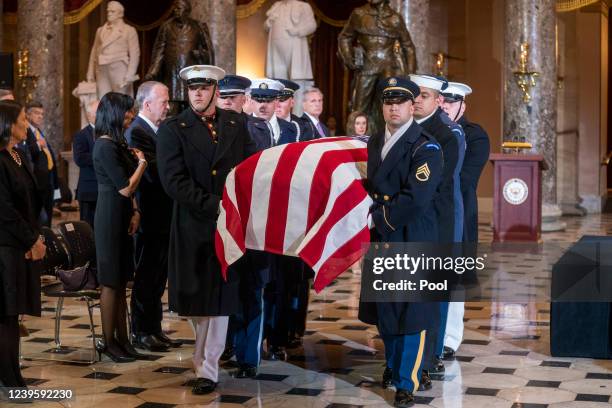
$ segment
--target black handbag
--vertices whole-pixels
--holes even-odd
[[[93,290],[97,289],[98,285],[95,268],[89,268],[89,261],[85,265],[68,270],[59,269],[57,273],[65,291],[71,292],[75,292],[83,290]]]

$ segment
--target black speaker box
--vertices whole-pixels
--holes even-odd
[[[14,89],[13,64],[13,53],[0,53],[0,89]]]

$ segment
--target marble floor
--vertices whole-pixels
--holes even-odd
[[[61,322],[62,351],[54,352],[55,299],[43,298],[43,317],[24,320],[30,335],[22,338],[23,373],[32,388],[72,388],[76,398],[56,403],[40,402],[33,405],[43,407],[197,407],[283,407],[294,408],[386,407],[393,402],[394,391],[381,389],[380,382],[384,361],[383,346],[374,327],[363,324],[357,318],[359,275],[346,271],[335,283],[319,294],[312,293],[307,330],[303,347],[291,350],[287,363],[263,361],[256,379],[235,379],[231,376],[234,366],[231,362],[224,364],[217,391],[207,396],[193,396],[189,384],[194,377],[191,367],[193,333],[187,321],[166,310],[162,327],[171,337],[184,339],[186,344],[167,353],[155,353],[149,360],[120,365],[107,360],[90,365],[37,360],[31,358],[74,359],[88,358],[91,341],[86,304],[74,299],[66,302]],[[612,406],[612,360],[550,357],[549,330],[550,311],[548,303],[517,303],[481,302],[466,304],[464,340],[453,361],[447,361],[445,374],[434,375],[432,390],[417,393],[417,407],[480,408],[590,408]],[[567,231],[543,235],[545,242],[573,242],[583,235],[606,235],[612,233],[612,215],[604,214],[577,218],[565,218]],[[491,241],[491,228],[484,224],[480,226],[481,241]],[[100,333],[99,310],[94,309],[95,332]]]

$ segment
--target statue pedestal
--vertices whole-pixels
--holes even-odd
[[[60,155],[68,164],[68,184],[69,188],[73,194],[74,197],[76,197],[76,191],[80,169],[76,164],[73,159],[73,151],[61,151]]]

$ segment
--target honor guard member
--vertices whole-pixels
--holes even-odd
[[[302,263],[298,258],[276,255],[272,255],[272,272],[271,281],[266,287],[264,296],[266,327],[266,336],[268,347],[268,358],[286,360],[286,348],[288,344],[290,306],[288,300],[289,285],[293,282],[295,273],[302,277]],[[277,117],[275,113],[281,91],[284,89],[284,85],[278,81],[266,78],[252,80],[250,91],[250,96],[254,104],[254,115],[265,120],[269,131],[264,133],[261,129],[251,128],[251,134],[258,148],[262,150],[274,146],[297,141],[297,129],[293,124]]]
[[[253,116],[266,120],[269,133],[262,132],[260,128],[250,127],[251,134],[259,150],[261,150],[278,145],[297,141],[297,129],[291,123],[277,117],[275,113],[278,103],[278,99],[280,92],[284,89],[284,85],[278,81],[266,78],[252,80],[250,91],[250,98],[252,99],[254,107]]]
[[[464,114],[466,109],[466,96],[472,93],[472,89],[466,84],[455,82],[449,82],[449,87],[442,92],[444,99],[442,107],[451,119],[461,125],[465,133],[466,141],[466,150],[460,177],[461,190],[464,207],[464,225],[463,242],[478,243],[478,214],[477,191],[478,182],[484,167],[488,160],[490,149],[489,137],[482,127],[475,123],[469,121]],[[462,340],[464,328],[463,320],[464,314],[464,302],[450,302],[444,341],[443,359],[452,359]]]
[[[306,141],[314,138],[313,129],[309,122],[292,113],[292,111],[295,105],[295,101],[294,94],[301,88],[298,84],[292,81],[285,79],[277,79],[277,81],[281,82],[284,87],[280,92],[278,106],[276,110],[276,116],[281,119],[285,120],[294,124],[298,132],[297,141]]]
[[[240,313],[230,316],[225,349],[220,359],[225,361],[231,359],[236,353],[236,337],[240,342],[240,356],[239,360],[242,364],[239,370],[235,375],[239,378],[251,377],[259,363],[259,349],[256,344],[259,337],[261,307],[260,302],[261,295],[260,291],[269,280],[270,272],[270,255],[257,251],[248,250],[244,261],[252,267],[242,275],[247,279],[241,279],[241,294],[245,302]],[[271,133],[265,120],[243,112],[243,108],[246,102],[246,91],[251,85],[251,80],[245,77],[236,75],[226,75],[219,83],[220,96],[217,101],[217,106],[222,109],[227,109],[237,112],[246,120],[250,134],[253,129],[256,134],[267,133],[267,140],[271,139]],[[253,274],[259,275],[257,279]]]
[[[367,189],[374,202],[370,210],[374,226],[371,232],[371,242],[438,242],[437,216],[433,203],[441,177],[443,165],[442,149],[435,139],[420,127],[413,118],[414,100],[419,94],[419,87],[407,78],[392,77],[385,80],[382,94],[384,119],[386,124],[385,133],[371,137],[368,142]],[[369,324],[376,324],[384,343],[387,366],[383,375],[383,386],[396,385],[395,407],[408,407],[414,404],[413,393],[418,389],[424,389],[420,383],[427,329],[439,323],[439,303],[433,302],[412,303],[404,302],[387,302],[370,303],[360,302],[358,319]]]
[[[303,262],[301,268],[297,268],[295,272],[290,275],[293,278],[288,286],[288,300],[290,307],[288,348],[294,348],[300,346],[306,329],[307,313],[309,301],[310,283],[312,278],[314,278],[314,271]],[[295,103],[294,94],[301,88],[298,84],[292,81],[284,79],[276,79],[284,85],[284,89],[280,93],[276,116],[287,121],[292,123],[298,131],[297,141],[305,141],[314,139],[313,129],[310,122],[292,113]]]
[[[214,236],[221,198],[226,178],[230,171],[255,151],[243,117],[234,112],[216,108],[215,103],[219,95],[217,84],[226,73],[219,67],[207,65],[193,65],[180,70],[180,76],[188,89],[189,107],[178,115],[161,124],[158,134],[157,160],[161,182],[167,193],[174,201],[169,250],[169,308],[180,315],[191,317],[196,333],[193,361],[197,378],[192,389],[195,394],[211,393],[216,387],[218,379],[219,359],[224,350],[229,316],[239,311],[239,274],[229,268],[226,281],[222,278],[220,266],[215,253]]]
[[[442,148],[444,164],[442,179],[438,189],[434,203],[438,217],[439,238],[437,242],[444,243],[461,242],[463,211],[457,212],[455,208],[462,208],[462,200],[459,187],[460,163],[464,146],[461,142],[458,132],[452,130],[444,112],[440,107],[441,99],[440,93],[449,85],[445,79],[427,75],[410,75],[410,78],[420,87],[420,95],[415,100],[415,120],[438,141]],[[448,302],[442,302],[441,309],[442,322],[439,327],[432,328],[428,333],[428,344],[426,349],[424,365],[425,374],[428,378],[429,372],[444,372],[444,366],[439,356],[442,352],[444,331],[446,326],[446,321]]]

